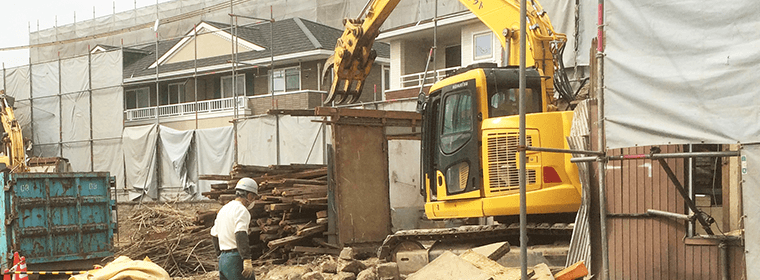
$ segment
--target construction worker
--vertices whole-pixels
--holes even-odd
[[[216,217],[215,224],[211,229],[211,233],[214,246],[219,262],[219,275],[221,280],[251,280],[255,279],[249,245],[248,234],[249,225],[251,217],[247,207],[252,202],[258,197],[258,185],[255,180],[248,178],[242,178],[237,183],[235,189],[236,198],[225,205],[220,209]]]

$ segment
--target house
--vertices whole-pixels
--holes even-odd
[[[272,23],[268,22],[245,25],[232,25],[208,21],[202,21],[180,38],[176,38],[137,48],[124,48],[124,115],[125,127],[157,122],[179,130],[198,128],[226,126],[233,117],[265,114],[270,109],[308,109],[321,106],[328,88],[322,80],[322,70],[325,60],[332,54],[335,43],[343,31],[322,24],[299,18],[291,18]],[[388,65],[389,45],[377,42],[374,47],[378,54],[373,72],[367,81],[360,102],[382,100],[383,80],[380,69]]]
[[[392,99],[414,97],[418,95],[420,86],[427,88],[435,82],[445,78],[448,73],[461,67],[476,63],[495,63],[502,66],[504,51],[499,42],[499,38],[473,14],[469,10],[439,17],[436,29],[432,20],[427,20],[417,23],[386,30],[379,35],[377,41],[390,43],[390,66],[384,69],[384,74],[389,82],[385,98]],[[426,60],[430,49],[434,44],[434,37],[436,37],[437,49],[434,57],[428,66],[427,76],[425,74]]]

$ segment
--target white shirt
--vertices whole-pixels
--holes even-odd
[[[251,217],[250,213],[242,203],[236,200],[232,200],[220,209],[216,217],[215,223],[210,232],[212,236],[218,237],[220,250],[231,250],[237,248],[235,234],[237,232],[243,231],[248,233],[249,225]]]

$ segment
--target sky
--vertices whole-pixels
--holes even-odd
[[[137,8],[154,5],[158,2],[165,2],[169,0],[73,0],[69,1],[53,0],[2,0],[2,6],[3,14],[0,18],[0,47],[9,47],[24,46],[29,44],[29,30],[36,31],[38,23],[40,30],[56,27],[56,16],[58,26],[74,23],[75,14],[77,21],[93,19],[93,8],[95,18],[112,14],[115,8],[116,13]],[[6,68],[28,64],[29,57],[28,50],[18,50],[14,51],[0,51],[0,63],[4,63]]]

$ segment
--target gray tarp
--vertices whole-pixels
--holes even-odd
[[[760,279],[760,266],[756,265],[760,262],[760,200],[757,199],[760,197],[760,144],[754,144],[750,145],[744,145],[741,151],[742,177],[742,197],[744,218],[745,246],[745,259],[747,280],[753,280]]]
[[[276,120],[275,116],[264,116],[259,118],[243,120],[239,122],[237,135],[238,143],[238,162],[245,165],[268,165],[277,164],[276,160],[277,156]]]
[[[196,130],[195,135],[195,143],[197,154],[197,165],[198,175],[228,175],[231,169],[234,159],[234,135],[232,126],[203,129]],[[209,181],[203,180],[198,182],[199,193],[211,191],[210,184],[215,183],[227,183],[220,181]]]
[[[122,136],[127,188],[130,192],[129,199],[134,200],[146,195],[153,200],[158,199],[157,185],[156,166],[157,162],[155,149],[158,136],[158,125],[146,125],[148,126],[130,127],[124,128]]]
[[[179,131],[161,125],[159,129],[160,156],[160,194],[161,200],[168,201],[183,201],[192,199],[195,195],[197,188],[195,182],[198,178],[192,178],[195,172],[188,169],[188,162],[192,162],[194,158],[191,147],[194,131]]]
[[[760,37],[758,33],[760,6],[754,1],[730,1],[715,5],[705,5],[704,1],[683,1],[629,0],[629,1],[605,1],[606,54],[604,71],[607,148],[668,144],[705,143],[743,143],[760,141],[760,112],[756,98],[760,92],[756,82],[760,79]]]

